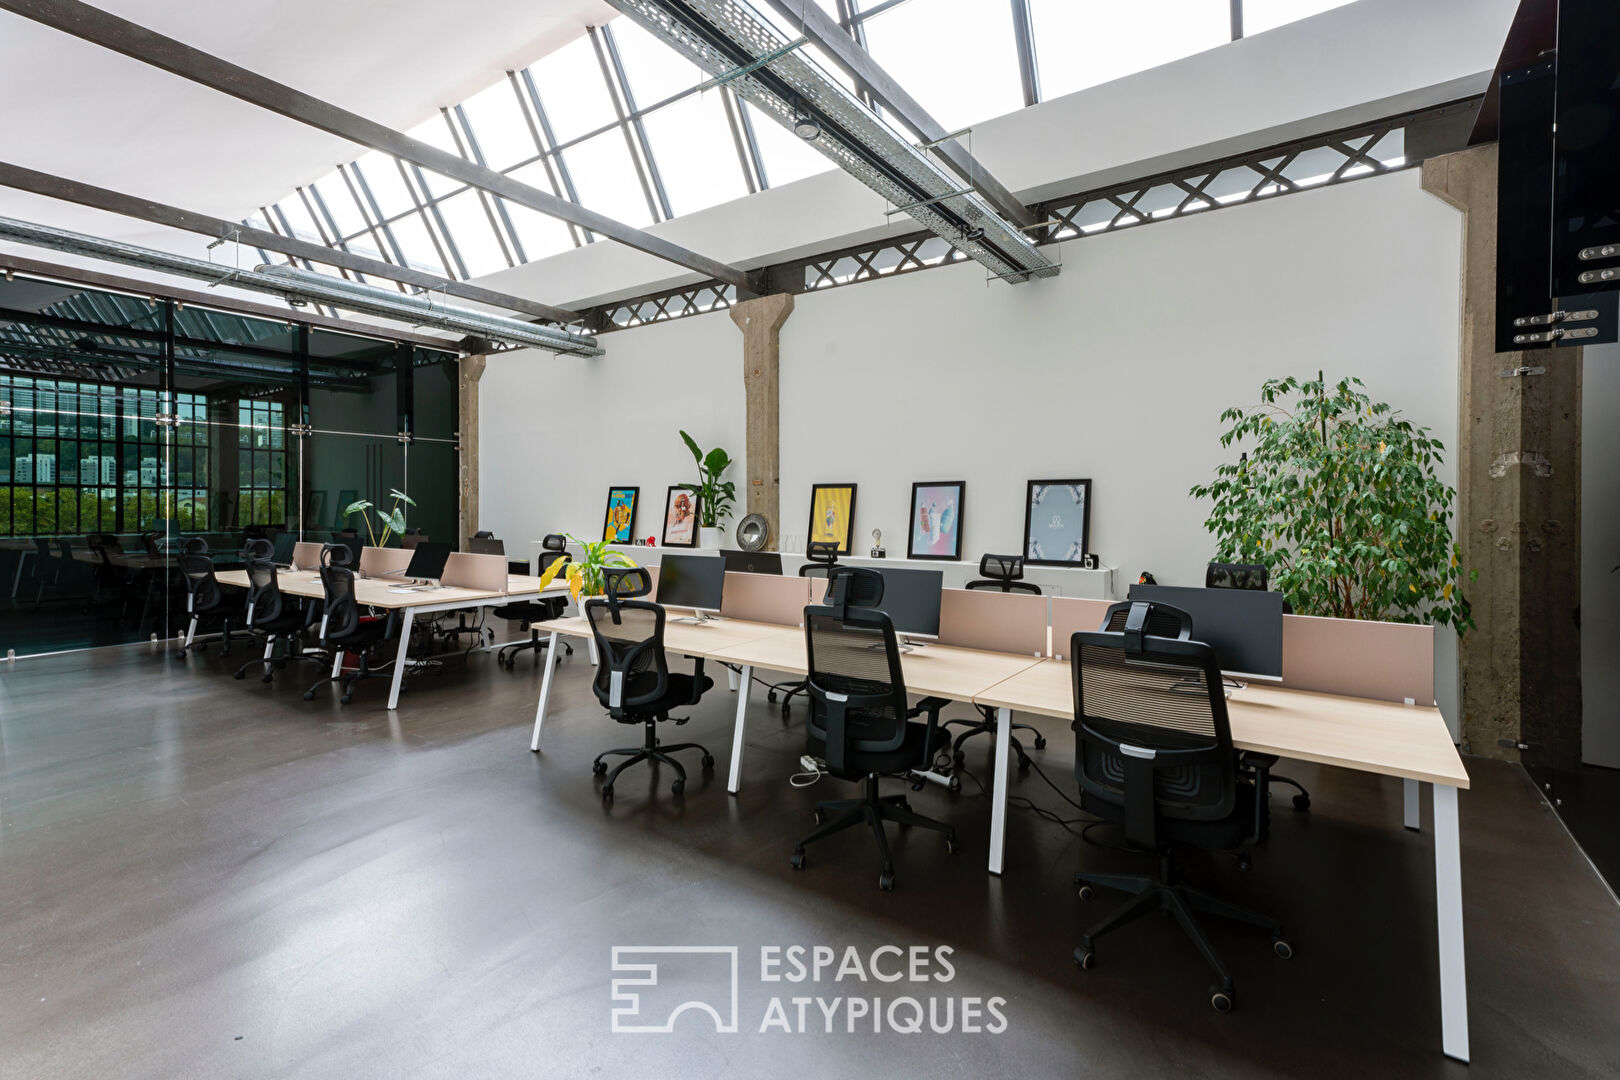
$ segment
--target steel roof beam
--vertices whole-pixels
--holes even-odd
[[[695,252],[430,145],[154,31],[77,0],[0,0],[0,8],[363,146],[369,147],[618,241],[630,247],[748,291],[763,292],[763,278]]]

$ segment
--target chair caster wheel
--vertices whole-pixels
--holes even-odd
[[[178,660],[183,660],[186,658],[187,654],[185,650],[181,650],[174,653],[174,657]]]
[[[608,768],[604,762],[600,761],[593,762],[593,773],[598,776],[603,775],[608,771]]]
[[[777,697],[774,691],[767,692],[767,702],[773,704],[777,702]]]
[[[781,712],[784,723],[791,717],[791,706],[789,702],[783,701],[781,708]]]
[[[1047,741],[1044,736],[1037,736],[1033,744],[1036,749],[1046,749]]]
[[[1210,1004],[1217,1012],[1228,1013],[1232,1010],[1234,1003],[1232,992],[1218,989],[1211,989]]]
[[[1026,756],[1021,756],[1018,760],[1018,767],[1020,771],[1027,771],[1032,765],[1031,759]]]
[[[709,754],[705,754],[701,760],[701,765],[704,770],[712,770],[715,764],[715,760],[713,756]]]
[[[960,778],[956,776],[950,776],[948,783],[948,790],[953,793],[960,793],[962,787]]]
[[[613,789],[612,785],[606,785],[602,788],[601,797],[604,802],[611,802],[613,798]]]
[[[1073,959],[1076,966],[1083,970],[1089,970],[1093,968],[1095,960],[1095,953],[1089,949],[1079,947],[1074,950],[1073,955]]]
[[[340,704],[346,706],[352,701],[352,694],[345,694],[340,697]]]
[[[956,749],[953,754],[953,760],[957,765],[961,765],[965,760],[965,752],[959,749]]]
[[[910,786],[910,790],[915,792],[923,790],[925,782],[921,780],[911,782]]]
[[[806,854],[804,848],[801,846],[796,848],[790,860],[790,863],[794,870],[802,870],[806,862]]]
[[[244,680],[246,676],[246,672],[239,671],[234,674],[233,678],[240,680]]]
[[[685,781],[681,779],[677,779],[671,783],[671,794],[678,796],[683,794],[685,786]]]
[[[1311,804],[1309,796],[1305,794],[1297,794],[1292,798],[1293,805],[1296,810],[1301,811],[1309,810]]]
[[[273,673],[271,674],[267,674],[261,678],[261,682],[264,684],[270,684],[273,680]]]
[[[1273,939],[1273,948],[1276,955],[1282,959],[1290,959],[1293,954],[1291,944],[1283,938],[1279,937]]]
[[[308,690],[303,695],[303,700],[308,701],[314,700],[314,690]]]
[[[1095,892],[1092,886],[1086,884],[1080,886],[1078,890],[1078,896],[1081,901],[1089,901],[1095,896]]]
[[[947,854],[955,854],[959,850],[957,840],[954,834],[946,836],[945,843]]]
[[[1240,855],[1237,860],[1237,867],[1240,872],[1246,872],[1250,870],[1252,865],[1250,857],[1246,855]]]
[[[880,890],[887,891],[892,891],[894,886],[894,876],[892,871],[885,871],[880,874],[879,883]]]

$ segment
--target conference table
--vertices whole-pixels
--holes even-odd
[[[1239,749],[1402,779],[1405,827],[1420,828],[1420,784],[1432,787],[1437,923],[1443,1048],[1448,1057],[1469,1060],[1462,914],[1458,792],[1469,787],[1469,778],[1438,708],[1287,688],[1253,681],[1232,692],[1227,701],[1232,742]],[[1071,665],[1060,659],[930,644],[901,655],[907,691],[995,708],[997,717],[988,866],[991,874],[1002,874],[1010,773],[1010,732],[1014,711],[1073,721],[1073,693]],[[804,630],[798,626],[720,619],[700,624],[666,623],[665,650],[741,667],[727,791],[739,792],[749,694],[754,668],[802,676],[808,673]],[[559,636],[592,637],[587,619],[574,617],[545,622],[550,638],[530,748],[537,752],[548,704]]]
[[[397,581],[355,577],[355,600],[359,605],[396,614],[402,622],[387,707],[390,711],[397,708],[404,672],[409,662],[408,653],[412,620],[419,615],[496,606],[539,599],[542,593],[555,595],[566,591],[566,583],[555,580],[541,590],[539,577],[509,574],[505,591],[473,589],[451,586],[438,586],[423,588],[401,586]],[[309,599],[323,599],[325,594],[318,571],[278,570],[277,585],[284,594]],[[250,587],[246,570],[219,571],[215,577],[220,584],[244,589]],[[342,658],[341,651],[334,660],[333,675],[337,674]]]

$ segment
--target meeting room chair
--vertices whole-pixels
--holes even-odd
[[[497,653],[497,664],[511,669],[515,667],[516,653],[533,649],[537,660],[548,644],[549,635],[544,639],[540,636],[539,623],[561,617],[568,601],[566,593],[554,596],[544,596],[532,601],[523,601],[509,604],[493,609],[497,617],[518,623],[521,630],[530,632],[530,639],[505,645]],[[557,560],[567,561],[566,540],[561,534],[550,534],[542,539],[542,549],[539,559],[539,571],[542,575]],[[568,656],[573,655],[572,645],[565,641],[559,641]]]
[[[990,590],[1008,593],[1042,594],[1038,585],[1023,581],[1024,558],[1020,555],[999,555],[986,553],[981,558],[979,572],[984,577],[967,582],[966,588],[970,590]],[[961,726],[963,730],[957,734],[951,747],[953,761],[960,765],[966,757],[962,747],[967,739],[982,734],[995,735],[997,710],[993,706],[975,705],[982,719],[955,719],[944,722],[943,727]],[[1037,749],[1045,749],[1046,739],[1034,725],[1014,722],[1011,726],[1010,744],[1017,756],[1019,769],[1027,769],[1031,762],[1015,732],[1022,729],[1034,733],[1033,745]]]
[[[218,583],[212,558],[207,553],[206,542],[191,539],[178,557],[177,563],[187,595],[186,607],[188,624],[181,648],[176,653],[177,658],[184,659],[189,651],[206,652],[207,642],[195,642],[196,632],[206,620],[219,620],[222,638],[221,656],[229,656],[232,624],[241,620],[244,606],[241,590],[225,590]]]
[[[1265,831],[1265,769],[1247,778],[1231,739],[1222,675],[1208,644],[1150,634],[1151,603],[1132,602],[1120,629],[1073,633],[1070,646],[1076,741],[1075,773],[1084,811],[1123,826],[1125,843],[1157,858],[1155,876],[1081,872],[1074,876],[1081,900],[1090,899],[1097,886],[1131,893],[1131,899],[1084,933],[1073,959],[1082,970],[1094,967],[1096,942],[1105,935],[1153,911],[1173,916],[1217,975],[1208,1000],[1218,1012],[1230,1011],[1235,1001],[1233,981],[1196,919],[1198,913],[1226,918],[1268,931],[1276,954],[1286,960],[1293,952],[1280,923],[1186,884],[1173,854],[1176,846],[1231,853],[1257,842]]]
[[[702,769],[713,770],[714,758],[706,748],[696,743],[660,744],[655,729],[659,722],[685,723],[687,718],[671,718],[670,711],[678,707],[696,705],[714,681],[703,673],[703,659],[697,658],[692,675],[669,671],[664,645],[665,611],[660,604],[640,599],[652,592],[652,577],[644,567],[603,569],[606,598],[592,597],[584,605],[600,658],[593,683],[596,696],[617,723],[644,725],[644,741],[642,746],[610,749],[598,755],[592,766],[596,776],[607,775],[600,793],[603,801],[612,801],[615,781],[627,767],[645,760],[668,764],[676,773],[670,792],[679,797],[685,790],[686,771],[673,752],[700,749]],[[626,758],[609,772],[605,759],[611,755]]]
[[[806,563],[800,566],[798,573],[800,577],[826,577],[830,590],[832,578],[840,567],[838,560],[839,545],[834,542],[820,542],[812,541],[807,544]],[[794,696],[806,692],[807,682],[803,680],[789,680],[779,683],[767,685],[767,701],[775,704],[781,694],[781,709],[784,724],[790,716],[791,700]]]
[[[68,596],[68,584],[71,580],[74,562],[70,543],[64,538],[59,538],[53,543],[49,538],[40,537],[35,539],[36,549],[36,564],[34,570],[37,586],[33,606],[38,607],[46,598],[47,591],[55,591],[59,598]]]
[[[827,775],[864,784],[862,798],[818,802],[814,816],[819,827],[797,843],[790,863],[796,870],[805,868],[807,845],[864,822],[872,831],[880,857],[879,889],[893,889],[894,870],[884,825],[886,821],[943,832],[948,853],[957,850],[954,827],[914,812],[905,794],[882,796],[880,778],[927,767],[933,758],[939,712],[949,701],[931,696],[910,707],[904,683],[898,641],[888,615],[875,606],[881,602],[884,578],[875,570],[843,566],[831,579],[827,603],[805,607],[805,629],[808,657],[808,754],[824,763]],[[911,722],[922,715],[926,723]]]
[[[378,645],[395,637],[399,619],[394,614],[373,618],[363,618],[356,595],[354,569],[348,565],[353,553],[345,545],[331,545],[324,548],[321,555],[319,574],[323,587],[323,606],[318,630],[321,648],[325,654],[324,661],[337,667],[338,675],[327,674],[306,689],[303,696],[306,701],[313,700],[318,689],[329,682],[339,682],[341,689],[340,704],[349,705],[355,685],[368,678],[391,678],[392,671],[374,671],[371,666],[371,651]],[[357,669],[346,673],[336,661],[340,653],[356,656]]]
[[[262,682],[271,683],[275,671],[284,668],[291,661],[326,663],[330,658],[302,652],[301,642],[315,608],[302,609],[279,589],[276,567],[272,559],[273,545],[266,539],[249,539],[244,549],[249,586],[246,602],[245,628],[251,635],[264,638],[265,646],[262,658],[248,661],[233,674],[241,680],[256,663],[263,666]],[[284,644],[280,656],[273,654],[277,642]]]

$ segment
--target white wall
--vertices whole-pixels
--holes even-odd
[[[1620,459],[1620,345],[1585,348],[1582,374],[1581,609],[1581,667],[1583,710],[1583,761],[1620,769],[1620,574],[1614,571],[1620,564],[1620,473],[1614,466]]]

